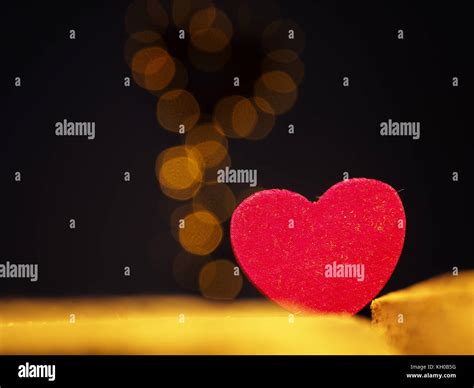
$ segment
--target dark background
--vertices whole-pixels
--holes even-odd
[[[95,295],[150,293],[185,293],[174,280],[171,263],[180,249],[170,234],[169,215],[162,209],[177,207],[162,195],[154,173],[154,158],[165,148],[181,143],[179,137],[160,128],[155,116],[156,98],[139,87],[124,88],[123,78],[131,74],[122,54],[126,38],[124,18],[128,0],[108,2],[2,2],[2,111],[0,153],[0,262],[39,263],[39,282],[10,279],[0,280],[0,296]],[[232,140],[229,148],[234,168],[258,168],[259,184],[266,188],[285,188],[315,199],[349,172],[351,176],[379,179],[400,190],[407,217],[407,238],[399,264],[383,292],[394,290],[452,269],[473,268],[472,251],[470,160],[473,148],[468,136],[473,124],[468,115],[472,110],[472,32],[461,4],[379,2],[371,4],[280,0],[281,15],[295,20],[306,33],[306,47],[302,55],[307,74],[300,88],[298,102],[291,112],[278,118],[273,132],[263,141]],[[233,43],[236,48],[230,65],[219,74],[190,73],[190,86],[204,106],[212,106],[216,99],[236,91],[223,88],[223,77],[233,77],[236,66],[244,69],[243,95],[254,74],[259,74],[259,37]],[[388,120],[421,121],[421,139],[380,137],[379,122]],[[55,137],[54,124],[66,118],[71,121],[96,121],[96,139]],[[233,258],[226,225],[226,239],[213,257]],[[256,297],[260,295],[247,280],[239,297]],[[132,266],[132,277],[123,277],[123,266]],[[123,181],[124,170],[133,173],[130,184]],[[76,218],[77,230],[69,230],[68,219]],[[14,171],[22,171],[22,183],[14,182]],[[22,76],[22,88],[14,88],[15,76]],[[454,75],[460,78],[460,87],[453,88],[451,82]],[[460,182],[452,182],[451,171],[459,171]],[[350,76],[350,88],[342,87],[343,76]],[[297,127],[295,136],[287,133],[289,123]],[[69,40],[69,29],[76,29],[76,40]],[[406,34],[401,42],[396,35],[400,27]]]

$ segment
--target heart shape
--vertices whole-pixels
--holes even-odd
[[[380,181],[360,178],[343,181],[333,186],[315,203],[296,193],[284,190],[268,190],[259,192],[248,198],[234,211],[231,222],[231,240],[234,253],[241,267],[253,284],[266,296],[292,312],[356,313],[374,298],[385,285],[395,268],[403,248],[406,226],[405,215],[402,202],[395,189]]]

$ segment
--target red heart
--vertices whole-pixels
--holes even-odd
[[[231,222],[231,242],[237,260],[248,277],[261,292],[274,301],[293,312],[345,312],[353,314],[359,311],[377,295],[389,279],[397,263],[403,247],[406,227],[403,205],[396,191],[390,186],[377,180],[361,179],[352,179],[335,184],[315,204],[296,193],[284,190],[261,191],[246,199],[234,212]]]

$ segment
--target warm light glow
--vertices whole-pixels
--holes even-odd
[[[231,22],[225,13],[213,7],[210,7],[196,12],[192,17],[190,22],[189,29],[193,46],[204,52],[213,53],[219,52],[229,45],[233,32],[233,28]]]
[[[262,70],[266,73],[276,71],[281,71],[288,74],[295,83],[299,85],[303,80],[305,72],[305,67],[298,54],[291,50],[285,49],[279,49],[274,51],[273,51],[266,56],[262,63]]]
[[[206,169],[216,167],[226,158],[227,154],[228,141],[224,135],[211,123],[207,123],[198,125],[186,135],[186,144],[193,146],[202,155]]]
[[[156,161],[155,168],[156,174],[162,190],[168,197],[178,200],[187,200],[193,197],[197,192],[202,184],[203,176],[203,162],[200,154],[195,150],[190,147],[181,146],[171,148],[166,150],[159,155]]]
[[[172,16],[174,24],[179,27],[188,30],[190,21],[192,16],[194,15],[196,11],[212,7],[213,5],[213,0],[172,0],[171,9],[172,7]]]
[[[218,247],[221,242],[223,235],[223,230],[217,218],[211,213],[207,211],[198,211],[185,217],[184,222],[184,227],[179,230],[179,240],[183,248],[188,252],[197,255],[209,255]]]
[[[209,183],[217,183],[218,171],[225,168],[225,167],[229,167],[229,169],[232,165],[232,161],[231,158],[229,154],[227,154],[225,158],[218,164],[214,167],[209,167],[205,170],[204,177],[204,182]]]
[[[256,125],[258,119],[256,110],[253,105],[251,101],[247,99],[242,99],[235,104],[233,108],[232,115],[232,126],[236,133],[242,137],[248,137],[254,129]]]
[[[175,74],[173,79],[165,91],[174,90],[184,90],[187,86],[189,80],[188,75],[188,70],[180,60],[174,57],[173,59],[175,66]],[[162,94],[158,94],[159,97]]]
[[[242,289],[243,281],[240,271],[235,264],[227,260],[219,260],[215,261],[212,261],[205,265],[201,271],[199,277],[199,284],[202,295],[209,299],[222,300],[232,300],[236,298]]]
[[[159,91],[165,89],[171,82],[175,75],[176,68],[172,57],[163,48],[154,46],[142,49],[136,53],[132,61],[132,72],[135,82],[140,86],[145,89],[153,91]]]
[[[193,198],[193,207],[195,211],[208,210],[212,212],[220,222],[225,222],[230,218],[236,206],[236,200],[232,191],[228,185],[220,183],[221,184],[207,184],[202,186],[198,194]]]
[[[393,346],[388,345],[381,332],[375,329],[367,318],[343,316],[290,316],[288,312],[267,300],[251,301],[234,301],[230,303],[220,303],[193,298],[161,297],[129,297],[125,298],[109,298],[53,300],[5,301],[0,304],[0,354],[55,354],[114,354],[163,355],[248,354],[398,354]],[[71,313],[75,313],[75,324],[70,323]]]
[[[244,97],[235,95],[221,99],[216,105],[214,111],[214,122],[227,137],[234,138],[242,138],[250,135],[254,128],[257,122],[257,113],[251,101]]]
[[[200,115],[200,108],[198,103],[193,95],[187,91],[182,89],[176,89],[162,95],[159,100],[157,106],[157,119],[162,127],[170,131],[180,133],[181,129],[184,133],[191,130],[195,125],[199,119]]]
[[[268,89],[277,93],[284,94],[288,94],[293,92],[297,87],[294,82],[292,78],[287,73],[279,71],[274,71],[272,72],[264,73],[261,78],[261,79],[264,84]]]
[[[200,152],[204,159],[206,168],[212,168],[217,166],[226,158],[227,154],[227,150],[220,142],[212,141],[204,141],[204,142],[197,144],[195,148]]]
[[[191,19],[189,27],[189,33],[193,34],[203,30],[214,26],[218,24],[218,17],[226,17],[227,16],[223,16],[222,12],[217,10],[215,7],[208,7],[204,9],[201,9],[194,14]],[[218,13],[218,12],[222,14],[218,16]],[[227,22],[230,24],[230,21]]]
[[[255,84],[255,93],[256,99],[255,101],[261,110],[269,114],[283,114],[289,111],[295,104],[298,95],[297,86],[291,77],[287,73],[280,71],[271,71],[273,72],[264,73]]]
[[[169,19],[165,9],[164,9],[159,0],[135,0],[127,9],[125,21],[126,28],[128,33],[132,34],[138,31],[149,30],[155,30],[161,33],[165,31],[169,23]]]
[[[166,50],[166,44],[163,39],[161,35],[154,31],[145,30],[147,31],[140,31],[132,34],[127,40],[124,47],[124,57],[127,64],[131,69],[132,65],[132,62],[137,52],[145,48],[150,47],[159,47]]]
[[[200,50],[206,52],[213,53],[221,51],[229,44],[229,40],[223,31],[217,28],[211,27],[200,31],[196,31],[195,33],[191,35],[191,40],[194,46]]]
[[[272,108],[268,102],[264,99],[260,97],[255,97],[251,100],[257,114],[257,121],[254,130],[248,135],[246,137],[247,140],[261,140],[268,136],[274,127],[276,122],[276,118]],[[260,108],[263,107],[264,109]]]
[[[202,177],[202,173],[199,164],[191,158],[187,157],[178,157],[169,160],[164,163],[160,170],[160,183],[164,186],[172,190],[186,190]]]

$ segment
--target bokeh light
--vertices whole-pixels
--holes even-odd
[[[236,199],[231,189],[225,184],[204,184],[193,200],[193,207],[196,212],[203,210],[207,210],[212,212],[220,222],[225,222],[230,218],[236,206]]]
[[[163,193],[169,197],[178,200],[187,200],[193,197],[197,192],[202,184],[203,176],[203,161],[200,153],[190,147],[182,146],[177,146],[164,151],[156,158],[155,169],[156,175]]]
[[[257,121],[254,130],[246,136],[246,139],[251,140],[261,140],[268,136],[274,127],[276,122],[276,118],[272,108],[268,102],[264,99],[260,97],[256,97],[252,99],[255,110],[257,114]]]
[[[176,69],[174,60],[168,53],[167,51],[160,47],[154,46],[141,49],[136,53],[132,61],[132,66],[131,66],[133,77],[136,83],[143,88],[152,91],[160,91],[166,88],[172,81],[175,75]]]
[[[234,105],[232,113],[232,127],[236,133],[243,137],[246,137],[250,135],[254,129],[257,123],[258,118],[256,109],[252,103],[249,99],[242,99]]]
[[[206,298],[218,300],[232,300],[240,293],[244,280],[235,264],[228,260],[214,260],[211,255],[221,244],[224,234],[222,225],[228,221],[237,205],[245,198],[263,188],[245,188],[234,193],[228,185],[217,183],[218,170],[231,166],[228,138],[236,139],[261,140],[270,134],[276,123],[276,116],[286,113],[293,108],[298,96],[298,86],[305,76],[305,67],[300,57],[305,45],[305,35],[296,23],[287,19],[279,19],[280,9],[274,0],[247,0],[220,2],[227,12],[216,8],[212,0],[170,0],[170,16],[158,0],[136,0],[128,8],[126,16],[126,28],[130,36],[125,45],[124,55],[135,83],[157,97],[156,117],[161,127],[169,131],[183,135],[184,145],[166,149],[156,158],[155,171],[162,192],[172,200],[187,201],[176,208],[168,206],[164,220],[170,220],[171,233],[183,249],[173,260],[173,273],[176,281],[184,290],[199,291]],[[198,98],[202,94],[195,88],[188,90],[188,67],[192,66],[202,72],[226,71],[232,67],[227,66],[233,55],[232,43],[235,34],[262,42],[264,57],[260,64],[263,73],[256,79],[244,79],[245,88],[253,83],[253,92],[249,95],[227,95],[217,101],[210,117],[202,113]],[[186,30],[186,47],[169,49],[163,40],[170,21],[170,17],[176,28]],[[202,106],[207,108],[207,101]]]
[[[186,217],[194,212],[194,208],[191,202],[187,202],[175,208],[172,212],[169,220],[170,222],[170,227],[171,233],[174,239],[179,243],[179,231],[184,225],[184,220]]]
[[[137,52],[144,48],[151,47],[160,47],[166,50],[166,44],[162,36],[158,32],[147,30],[132,33],[127,40],[124,47],[124,55],[125,61],[130,68],[132,67],[132,62]]]
[[[204,182],[207,183],[217,183],[218,171],[225,168],[225,167],[229,167],[229,169],[232,165],[231,157],[228,153],[225,158],[217,165],[214,167],[209,167],[205,169],[204,176]]]
[[[127,32],[130,34],[145,30],[154,30],[163,33],[168,26],[169,22],[168,14],[161,4],[159,0],[135,0],[128,8],[126,13],[125,22]]]
[[[155,96],[160,97],[165,93],[175,90],[185,90],[187,86],[189,79],[188,74],[188,70],[180,60],[175,57],[172,57],[175,69],[174,76],[166,88],[157,91],[149,90],[148,91]]]
[[[175,25],[186,30],[189,30],[189,24],[192,16],[199,10],[209,8],[213,6],[213,0],[172,0],[171,9],[172,18]]]
[[[175,73],[174,77],[168,86],[164,91],[166,92],[174,90],[184,90],[187,86],[189,79],[188,74],[188,70],[180,60],[174,57],[173,56],[173,60],[175,65]],[[159,97],[163,94],[162,92],[158,93],[151,92]]]
[[[189,253],[202,256],[211,254],[219,245],[221,243],[223,235],[223,231],[218,219],[217,219],[215,215],[208,211],[199,211],[188,215],[184,219],[184,227],[179,230],[179,241],[182,247]]]
[[[236,298],[242,289],[243,280],[239,269],[237,276],[236,273],[235,264],[227,260],[217,260],[209,263],[204,266],[200,273],[199,280],[199,284],[202,295],[209,299],[222,300],[232,300]]]
[[[243,138],[249,135],[253,130],[257,122],[257,113],[251,101],[243,96],[234,95],[221,99],[216,105],[214,111],[214,122],[227,137],[234,138]]]
[[[297,53],[291,50],[285,49],[279,49],[274,51],[273,51],[266,56],[262,63],[262,71],[265,73],[275,71],[281,71],[286,73],[291,76],[294,82],[298,85],[303,81],[305,72],[305,68],[304,64]]]
[[[201,51],[209,53],[214,53],[222,51],[231,41],[233,33],[233,27],[231,22],[225,13],[213,7],[208,7],[208,8],[200,10],[193,15],[190,22],[189,27],[191,38],[191,42],[194,47]]]
[[[274,114],[278,115],[283,114],[291,110],[296,102],[298,94],[298,89],[296,84],[289,74],[281,71],[272,71],[263,74],[257,81],[255,85],[255,93],[256,99],[255,101],[261,110],[269,114]]]
[[[213,123],[205,123],[195,126],[186,136],[185,144],[192,146],[199,152],[200,152],[204,160],[205,168],[212,168],[217,166],[225,159],[228,154],[228,140],[216,127]]]
[[[170,131],[180,133],[181,128],[186,132],[190,131],[198,121],[200,116],[200,108],[198,103],[193,95],[184,89],[175,89],[164,94],[159,98],[157,106],[157,119],[162,127]]]

